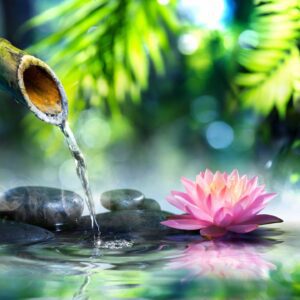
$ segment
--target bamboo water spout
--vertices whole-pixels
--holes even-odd
[[[37,117],[46,122],[55,125],[60,125],[66,120],[68,112],[68,107],[66,95],[61,83],[55,74],[48,65],[39,59],[26,53],[18,48],[14,47],[11,43],[0,37],[0,87],[10,92],[18,102],[25,104]]]
[[[58,126],[64,135],[71,153],[75,160],[77,174],[82,185],[85,194],[85,198],[91,217],[91,225],[92,229],[96,228],[99,235],[100,231],[95,215],[95,209],[87,173],[87,169],[85,159],[69,126],[67,121],[68,107],[66,95],[64,90],[58,78],[48,65],[39,59],[27,54],[21,50],[14,47],[11,43],[0,37],[0,87],[12,93],[17,100],[27,106],[37,117],[46,122]]]

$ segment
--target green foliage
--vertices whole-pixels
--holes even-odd
[[[254,108],[259,112],[266,114],[270,112],[274,106],[277,108],[282,117],[285,113],[287,104],[292,96],[296,102],[299,96],[300,80],[300,59],[297,44],[299,37],[299,32],[300,4],[299,0],[255,0],[255,8],[249,30],[244,31],[240,37],[240,47],[238,55],[238,62],[243,70],[236,76],[236,83],[240,89],[240,97],[245,106]]]
[[[113,115],[119,115],[119,104],[128,97],[134,101],[138,101],[142,90],[147,89],[151,62],[159,75],[164,72],[163,52],[169,48],[168,30],[175,30],[177,26],[177,21],[173,4],[161,5],[156,1],[145,1],[125,0],[121,1],[101,0],[88,1],[76,0],[69,0],[59,5],[34,18],[28,23],[26,27],[35,27],[40,26],[50,21],[59,22],[58,30],[36,44],[31,48],[31,52],[49,57],[49,63],[56,71],[62,80],[70,97],[71,109],[76,110],[91,106],[100,106],[107,103]]]

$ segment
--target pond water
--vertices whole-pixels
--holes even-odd
[[[253,162],[235,154],[206,156],[201,159],[195,154],[177,152],[175,147],[159,142],[159,147],[147,145],[146,149],[139,149],[123,161],[117,163],[114,159],[119,156],[106,157],[104,165],[93,162],[95,156],[91,156],[91,177],[97,213],[105,210],[100,207],[99,195],[103,191],[116,188],[131,187],[142,190],[147,197],[156,199],[164,210],[178,213],[164,199],[171,189],[182,189],[179,179],[181,175],[191,178],[207,166],[222,170],[231,169],[237,166],[245,173],[259,175],[262,183],[266,183],[267,191],[279,193],[277,197],[264,212],[276,215],[284,219],[285,223],[266,226],[266,229],[247,235],[215,241],[204,240],[198,234],[192,235],[187,234],[158,237],[142,237],[138,234],[109,236],[103,235],[102,243],[94,243],[92,234],[80,232],[66,232],[56,233],[54,239],[42,243],[27,245],[0,245],[0,299],[198,299],[246,299],[286,299],[297,299],[300,295],[300,223],[290,223],[299,220],[299,193],[296,187],[289,183],[287,177],[273,178],[277,171],[269,168],[259,168]],[[29,168],[21,168],[22,164],[11,165],[11,161],[4,154],[2,158],[4,164],[0,170],[0,180],[3,190],[20,185],[28,185],[61,186],[82,193],[82,189],[74,171],[74,161],[70,159],[69,170],[31,164]],[[285,165],[280,165],[280,169],[288,173],[290,169]]]
[[[214,241],[204,240],[198,235],[189,234],[166,236],[161,239],[126,236],[107,237],[101,244],[94,244],[88,233],[60,233],[52,240],[42,243],[22,246],[2,245],[0,249],[1,256],[0,277],[0,299],[7,299],[163,299],[244,299],[246,294],[248,299],[292,299],[300,295],[300,235],[299,224],[287,224],[273,225],[244,236],[234,236]]]

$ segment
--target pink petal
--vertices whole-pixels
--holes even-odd
[[[237,220],[238,220],[240,216],[244,213],[244,209],[240,202],[236,203],[232,208],[231,211],[234,219]]]
[[[191,215],[187,214],[183,214],[181,215],[174,215],[167,217],[170,219],[190,219],[188,220],[192,219],[194,220],[194,219]]]
[[[242,224],[253,224],[262,225],[266,224],[279,223],[283,222],[283,220],[275,216],[266,214],[259,214],[261,215],[257,215],[251,218],[247,221]]]
[[[169,203],[177,208],[182,211],[187,212],[186,207],[189,203],[193,203],[193,202],[189,196],[190,195],[180,192],[173,191],[172,190],[171,195],[167,196],[166,199]]]
[[[220,190],[224,187],[226,186],[226,182],[224,177],[222,173],[218,171],[214,176],[214,181],[213,179],[214,184],[218,187],[218,190]]]
[[[242,197],[241,197],[237,203],[237,204],[241,205],[241,206],[246,208],[248,206],[256,199],[251,195],[252,196],[246,195]]]
[[[209,226],[211,227],[204,228],[200,230],[200,234],[203,236],[212,237],[220,237],[226,234],[227,232],[228,231],[224,228],[219,227],[215,226]]]
[[[220,192],[219,196],[221,196],[219,197],[225,201],[223,202],[225,202],[228,195],[228,191],[227,186],[224,186]]]
[[[205,180],[205,179],[198,175],[196,179],[196,184],[198,185],[205,195],[209,194],[210,190],[209,184],[211,184]]]
[[[258,176],[256,176],[254,177],[248,181],[247,186],[247,192],[249,192],[249,193],[253,191],[257,186],[258,182]]]
[[[200,205],[204,204],[203,203],[206,198],[206,196],[204,192],[198,183],[197,185],[196,183],[196,199],[198,199],[194,202],[197,204]]]
[[[191,195],[189,195],[186,193],[178,191],[171,191],[172,196],[174,196],[176,198],[181,198],[190,203],[194,203],[194,202],[190,196]]]
[[[248,198],[249,202],[245,202],[246,207],[248,205],[249,205],[255,200],[259,197],[268,193],[265,192],[265,187],[263,186],[259,186],[257,187],[249,194],[248,195],[249,197]]]
[[[242,193],[244,194],[247,189],[247,187],[248,179],[246,175],[243,175],[240,180],[240,184]]]
[[[255,200],[259,201],[265,205],[266,204],[273,198],[278,194],[275,193],[267,193],[263,194],[257,197],[258,198],[254,200],[257,201]]]
[[[202,170],[196,177],[196,182],[199,176],[200,177],[203,179],[204,179],[204,173]]]
[[[171,195],[166,198],[168,202],[176,207],[181,210],[192,215],[195,219],[198,219],[206,221],[211,221],[212,219],[213,218],[200,207],[195,206],[192,201],[188,201],[186,200],[190,198],[189,197],[188,195],[184,193],[173,191]]]
[[[254,224],[249,224],[245,225],[234,225],[227,227],[227,230],[230,231],[238,233],[245,233],[250,232],[256,229],[257,229],[258,225]]]
[[[184,186],[186,191],[189,195],[193,195],[194,193],[195,187],[195,183],[192,181],[184,177],[183,178],[182,176],[181,181]]]
[[[171,219],[166,221],[164,221],[160,223],[164,225],[173,228],[185,230],[195,230],[200,229],[206,226],[206,225],[201,224],[198,220],[192,219]]]
[[[238,202],[233,202],[232,199],[232,193],[230,189],[226,186],[225,186],[220,193],[219,196],[215,197],[214,205],[215,211],[220,208],[223,207],[233,208]]]
[[[185,185],[189,186],[193,188],[195,185],[195,183],[191,180],[185,177],[182,177],[181,180],[182,184]]]
[[[264,194],[256,198],[249,206],[245,207],[244,208],[244,212],[238,217],[239,223],[242,223],[258,213],[263,209],[264,209],[268,201],[269,202],[276,194],[274,193],[267,193],[269,194]]]
[[[215,184],[218,188],[220,190],[224,187],[226,183],[225,182],[224,178],[221,173],[222,172],[217,171],[214,176],[213,179],[214,186]]]
[[[226,182],[227,182],[228,176],[229,175],[225,172],[222,173],[222,174]]]
[[[242,208],[247,208],[249,206],[260,196],[264,194],[265,194],[264,187],[260,186],[261,187],[257,187],[250,193],[245,192],[242,196],[240,200],[238,202],[244,207]]]
[[[229,180],[234,182],[238,182],[239,178],[239,173],[237,169],[234,169],[231,173],[228,178]]]
[[[214,175],[209,169],[206,169],[204,173],[204,180],[209,184],[212,182]]]
[[[190,214],[196,219],[203,221],[212,222],[212,216],[208,214],[202,210],[197,207],[193,205],[187,205],[186,207],[186,211]]]
[[[186,201],[185,201],[181,199],[175,198],[174,196],[170,195],[166,197],[166,199],[170,204],[174,206],[180,210],[185,211],[183,212],[187,212],[186,209]]]
[[[213,204],[211,195],[210,194],[205,198],[204,203],[206,207],[206,209],[208,213],[212,213],[213,209]]]
[[[216,226],[224,227],[228,226],[231,223],[232,217],[231,215],[226,208],[222,207],[216,213],[214,217],[214,224],[218,225]]]

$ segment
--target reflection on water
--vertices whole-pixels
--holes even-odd
[[[212,241],[203,240],[199,235],[187,235],[168,237],[161,240],[147,240],[141,237],[118,236],[105,240],[107,246],[115,240],[128,241],[124,247],[102,248],[93,246],[93,239],[88,236],[64,235],[60,233],[56,239],[42,244],[23,246],[0,246],[0,299],[38,298],[69,299],[195,299],[242,299],[246,292],[247,299],[274,299],[274,295],[282,295],[282,299],[287,299],[291,296],[299,295],[300,261],[299,247],[300,243],[300,233],[294,226],[291,230],[283,232],[272,230],[263,230],[241,237],[230,237],[226,240]]]
[[[85,295],[86,288],[87,288],[90,282],[91,278],[90,279],[90,274],[86,274],[84,278],[83,282],[78,291],[76,291],[72,299],[75,300],[79,300],[88,299]]]
[[[217,241],[204,241],[206,242],[194,243],[189,244],[181,256],[175,258],[169,265],[169,269],[186,269],[192,271],[192,275],[206,277],[216,277],[243,280],[248,279],[269,278],[269,270],[275,270],[277,266],[265,260],[262,255],[258,250],[256,245],[251,244]]]

